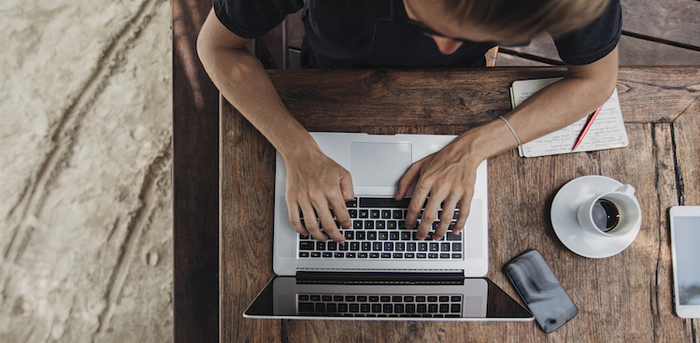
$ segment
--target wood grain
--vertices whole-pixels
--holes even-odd
[[[218,173],[218,104],[218,92],[200,64],[195,51],[195,43],[199,30],[211,8],[211,3],[192,0],[174,0],[172,4],[173,26],[173,166],[173,237],[174,265],[173,286],[174,338],[175,342],[216,341],[219,337],[218,307],[219,283],[218,273],[219,219],[219,207],[215,200],[219,194]]]
[[[488,323],[256,320],[243,319],[240,314],[271,276],[272,198],[274,167],[274,150],[229,103],[222,104],[221,224],[221,311],[222,341],[269,341],[354,342],[495,341],[499,342],[562,341],[604,342],[613,341],[690,341],[699,339],[697,321],[681,319],[674,315],[671,299],[671,273],[668,209],[681,201],[699,201],[700,176],[696,157],[700,152],[700,93],[698,68],[623,68],[620,73],[621,94],[630,144],[627,148],[533,158],[520,158],[514,150],[489,159],[489,278],[514,298],[520,299],[501,271],[503,265],[524,250],[537,249],[542,253],[579,308],[578,316],[560,330],[546,336],[534,323]],[[559,68],[495,68],[480,74],[459,70],[426,72],[398,70],[364,71],[271,72],[271,77],[293,114],[309,129],[387,133],[454,133],[482,122],[508,108],[508,97],[502,93],[514,79],[547,77],[561,73]],[[603,259],[590,259],[578,256],[564,247],[555,234],[549,218],[549,209],[556,192],[570,180],[583,175],[603,175],[634,185],[644,214],[641,231],[629,248],[617,255]],[[448,99],[469,93],[470,107],[461,107]],[[496,108],[495,113],[469,116],[484,108]],[[419,122],[420,114],[431,107],[434,114]],[[668,97],[674,102],[685,101],[685,106],[669,106]],[[441,102],[428,99],[443,93]],[[339,112],[351,119],[336,117]],[[406,115],[405,122],[394,118]]]
[[[661,38],[671,41],[688,44],[700,48],[700,2],[691,0],[666,0],[662,1],[650,0],[621,0],[623,21],[623,29],[629,31],[654,37]]]

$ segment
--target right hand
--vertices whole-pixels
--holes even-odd
[[[351,176],[348,171],[317,149],[312,149],[300,155],[285,159],[287,173],[286,182],[286,200],[290,221],[296,232],[305,235],[310,235],[320,241],[326,241],[329,237],[334,241],[342,244],[345,240],[345,236],[338,230],[330,210],[332,209],[339,224],[344,228],[349,228],[352,224],[345,202],[354,199],[354,194]],[[318,218],[325,234],[319,228],[316,218]],[[300,216],[300,209],[304,220],[303,226]]]

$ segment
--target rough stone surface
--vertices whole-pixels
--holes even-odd
[[[0,4],[0,119],[0,237],[0,342],[149,342],[172,341],[172,280],[171,119],[172,107],[170,19],[170,3],[163,0],[57,0],[2,0]]]

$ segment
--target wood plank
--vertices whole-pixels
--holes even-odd
[[[259,132],[240,114],[227,109],[233,108],[229,105],[222,108],[221,139],[221,190],[219,201],[221,208],[221,226],[220,231],[221,247],[220,278],[221,305],[220,321],[226,324],[221,326],[221,342],[253,341],[258,342],[272,342],[280,340],[280,321],[259,321],[242,318],[242,312],[272,277],[272,234],[274,206],[274,182],[275,150]]]
[[[476,125],[482,125],[510,111],[509,87],[513,80],[563,75],[565,68],[490,68],[482,69],[366,70],[351,70],[337,71],[334,78],[328,78],[325,71],[308,70],[298,71],[270,71],[270,75],[287,108],[308,130],[335,131],[339,126],[364,132],[368,130],[377,133],[393,133],[392,128],[403,126],[437,126],[446,134],[458,133]],[[621,68],[618,79],[618,88],[625,122],[671,122],[691,104],[700,94],[700,69],[676,67]],[[405,110],[401,116],[386,116],[397,106],[404,106]],[[368,117],[381,122],[379,126],[368,126],[361,124]],[[323,120],[327,113],[341,113],[330,123]],[[366,99],[359,104],[356,99]]]
[[[217,199],[219,191],[218,176],[218,92],[207,76],[197,57],[195,50],[196,37],[211,8],[211,2],[189,0],[174,0],[172,4],[173,28],[173,172],[173,233],[174,269],[173,278],[174,342],[217,341],[219,336],[218,306],[219,282],[218,278],[219,244],[218,225],[218,204],[211,199]]]
[[[622,36],[619,45],[619,65],[700,65],[700,51],[691,50],[651,41],[626,36]]]
[[[497,57],[496,62],[496,66],[499,67],[527,66],[539,67],[550,66],[548,64],[517,56],[512,55],[502,52],[500,52]]]
[[[662,1],[652,0],[621,0],[623,20],[623,30],[676,42],[688,44],[696,47],[700,47],[700,1],[686,0],[666,0]]]
[[[700,97],[674,122],[674,132],[677,146],[681,146],[685,149],[680,149],[676,156],[677,160],[677,167],[681,183],[679,186],[679,203],[682,205],[691,205],[696,206],[700,205],[700,159],[697,157],[700,156]]]

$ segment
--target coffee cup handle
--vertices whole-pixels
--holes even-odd
[[[615,190],[615,192],[622,193],[629,195],[634,195],[636,190],[632,185],[628,184],[622,186]]]

